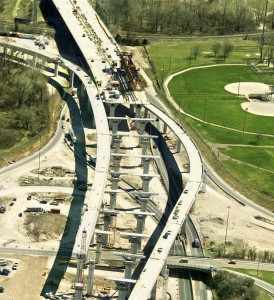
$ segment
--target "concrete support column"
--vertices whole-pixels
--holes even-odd
[[[149,183],[152,178],[150,177],[142,177],[142,189],[144,192],[148,192],[149,190]]]
[[[114,168],[114,172],[119,172],[120,166],[120,164],[122,157],[114,156],[113,159]]]
[[[131,279],[131,275],[132,271],[133,261],[131,260],[126,260],[124,261],[125,269],[125,279]],[[130,285],[129,283],[127,288],[128,290],[127,292],[127,296],[129,296],[130,292]]]
[[[142,215],[137,215],[135,216],[137,220],[137,227],[136,232],[142,234],[144,228],[146,216]]]
[[[168,285],[169,275],[169,271],[167,268],[164,276],[164,280],[162,294],[162,298],[163,300],[167,300],[167,297],[168,293],[167,295]]]
[[[181,235],[185,235],[186,233],[186,221],[187,223],[186,219],[185,219],[181,227]]]
[[[131,254],[137,254],[138,248],[140,246],[138,246],[141,242],[140,238],[135,237],[131,237],[130,239],[131,245]]]
[[[120,151],[120,144],[122,140],[122,138],[119,138],[116,136],[113,141],[114,147],[114,151],[115,153],[119,153]]]
[[[147,210],[147,204],[149,200],[148,198],[140,198],[140,200],[139,200],[141,203],[140,211],[142,212],[146,212]]]
[[[117,284],[117,288],[119,292],[118,293],[118,300],[125,300],[126,298],[128,286],[128,284],[122,285],[124,286],[119,285],[116,283]]]
[[[180,153],[181,151],[181,147],[182,145],[180,140],[178,138],[177,147],[177,152]]]
[[[78,282],[82,281],[81,280],[82,274],[81,274],[83,266],[83,260],[80,256],[78,257],[77,258],[77,264],[76,277],[75,281]]]
[[[44,71],[46,63],[46,59],[42,59],[41,65],[42,63],[42,68]]]
[[[156,117],[155,122],[155,126],[160,133],[162,131],[160,130],[161,128],[161,124],[160,119]]]
[[[144,135],[145,129],[145,127],[148,122],[146,121],[139,121],[139,135]],[[139,148],[141,145],[142,141],[142,137],[139,137],[138,146]]]
[[[109,231],[110,224],[111,220],[111,217],[109,213],[105,213],[104,218],[104,228],[103,226],[104,230],[103,228],[104,231]],[[107,247],[109,243],[109,237],[106,233],[103,237],[103,241],[104,245],[105,246]]]
[[[130,104],[130,114],[133,115],[134,113],[134,105],[132,104]]]
[[[117,134],[118,128],[118,127],[120,120],[110,120],[108,121],[112,121],[112,134]],[[116,136],[112,135],[112,142],[111,146],[114,146],[114,141],[115,137]]]
[[[79,96],[84,97],[85,93],[85,86],[82,82],[80,86],[80,91],[78,93],[78,98]]]
[[[141,105],[139,104],[137,104],[135,110],[135,118],[140,118],[141,116]],[[137,120],[135,120],[135,128],[138,129],[139,127],[139,121]]]
[[[145,108],[144,113],[144,118],[148,118],[148,110],[149,109]]]
[[[97,263],[97,264],[101,262],[102,248],[102,236],[101,234],[97,234],[97,239],[96,254],[95,263]]]
[[[111,185],[112,190],[114,190],[118,189],[118,184],[121,179],[118,177],[112,177],[111,179],[112,183],[112,187]]]
[[[92,296],[93,290],[94,273],[95,268],[95,264],[94,260],[90,260],[88,264],[89,266],[88,274],[87,291],[87,296]]]
[[[57,61],[55,64],[54,73],[54,77],[57,77],[58,76],[58,72],[59,64]]]
[[[33,67],[36,67],[37,61],[37,56],[35,55],[33,55],[33,59],[32,64]]]
[[[143,170],[143,174],[148,174],[149,172],[149,167],[151,159],[149,158],[143,158],[142,160]]]
[[[146,155],[147,149],[149,144],[149,140],[144,138],[143,137],[141,143],[142,151],[142,155]]]
[[[83,284],[81,283],[75,283],[75,300],[82,300],[83,292]]]
[[[110,210],[114,210],[116,206],[116,200],[117,194],[115,193],[110,193]]]
[[[194,201],[191,207],[190,212],[194,212],[195,210],[195,202],[197,201]]]
[[[74,75],[75,75],[73,71],[69,70],[69,86],[70,88],[73,87],[74,83]]]
[[[131,279],[131,275],[132,271],[133,261],[131,260],[124,260],[125,270],[124,278],[127,279]]]
[[[165,123],[163,123],[163,134],[166,134],[167,132],[167,124]]]
[[[156,281],[154,286],[151,292],[150,300],[156,300],[157,285],[157,281]]]
[[[109,112],[109,117],[115,117],[115,113],[116,107],[117,105],[113,103],[112,102],[109,106],[110,111]],[[114,121],[110,120],[109,121],[109,129],[112,130],[112,122]]]

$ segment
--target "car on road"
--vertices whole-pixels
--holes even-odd
[[[230,260],[229,259],[228,264],[236,264],[236,261],[234,260]]]
[[[163,249],[161,246],[160,249],[159,247],[157,251],[159,252],[157,253],[161,253],[163,250]]]
[[[0,293],[3,293],[5,289],[3,288],[5,287],[0,286]]]
[[[64,120],[65,120],[66,116],[64,115],[62,115],[61,119]]]
[[[21,216],[24,214],[20,213],[18,215],[19,217],[23,217]]]
[[[11,202],[9,205],[9,206],[13,206],[14,204],[14,202]]]
[[[42,200],[41,199],[40,204],[47,204],[49,202],[46,200]]]
[[[195,248],[200,248],[201,244],[200,246],[200,240],[197,238],[196,237],[192,243],[192,247]]]
[[[58,206],[59,204],[60,203],[56,201],[52,201],[51,203],[50,201],[50,205],[53,205]]]
[[[186,188],[183,192],[184,194],[188,194],[189,190],[187,189]]]
[[[188,260],[187,259],[183,259],[178,262],[182,263],[188,263]]]
[[[167,239],[169,235],[166,233],[163,235],[164,240],[165,239]]]
[[[27,198],[27,200],[31,200],[32,196],[30,194]]]
[[[183,201],[181,200],[179,200],[178,203],[178,205],[182,205]]]
[[[17,198],[13,198],[13,201],[17,201]]]
[[[180,217],[176,214],[174,214],[173,217],[173,219],[178,219]]]

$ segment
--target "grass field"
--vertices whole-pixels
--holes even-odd
[[[274,285],[274,279],[273,272],[269,271],[258,270],[258,273],[257,270],[249,269],[236,268],[232,269],[237,272],[245,274],[253,277],[256,278],[260,279],[273,285]]]
[[[256,41],[245,41],[241,39],[229,39],[234,45],[234,50],[225,62],[220,58],[214,57],[211,51],[213,40],[195,42],[163,43],[148,46],[148,51],[157,71],[158,82],[161,83],[167,75],[179,70],[183,70],[193,66],[205,66],[218,64],[218,66],[187,71],[173,78],[169,85],[170,92],[177,104],[187,113],[201,120],[200,121],[184,116],[179,117],[191,124],[219,160],[237,181],[241,181],[245,187],[249,186],[263,193],[257,200],[263,206],[271,210],[274,209],[273,201],[264,199],[264,195],[274,195],[273,173],[269,172],[273,169],[274,151],[268,146],[274,146],[274,136],[263,136],[263,134],[273,135],[274,118],[254,115],[245,112],[240,106],[246,99],[225,91],[224,86],[230,83],[245,82],[261,82],[273,85],[273,68],[253,66],[258,60],[259,47]],[[202,53],[195,59],[189,60],[191,48],[198,44]],[[235,66],[228,66],[235,63],[242,64]],[[220,127],[213,126],[207,123],[213,123]],[[252,147],[240,147],[244,145]],[[229,144],[234,146],[228,148]],[[247,134],[251,132],[256,134]]]
[[[273,127],[274,121],[273,117],[265,117],[252,114],[246,114],[239,104],[248,101],[244,98],[239,98],[237,95],[227,92],[224,88],[227,84],[237,82],[241,76],[241,82],[260,82],[260,78],[247,66],[232,66],[222,65],[222,66],[200,69],[191,70],[175,77],[168,86],[170,93],[183,110],[187,113],[207,122],[239,130],[243,130],[243,125],[245,130],[258,133],[273,134]],[[183,92],[182,96],[179,91]]]

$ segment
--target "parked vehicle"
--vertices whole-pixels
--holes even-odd
[[[26,212],[44,212],[44,209],[41,207],[27,207]]]
[[[57,209],[54,208],[50,209],[50,211],[51,213],[60,214],[60,209]]]
[[[5,259],[0,259],[0,266],[6,266],[7,264],[7,260]]]
[[[53,205],[58,206],[59,204],[60,203],[56,201],[52,201],[51,203],[50,201],[50,205]]]
[[[32,196],[30,194],[27,198],[27,200],[31,200]]]
[[[3,288],[5,287],[0,286],[0,293],[3,293],[5,289]]]

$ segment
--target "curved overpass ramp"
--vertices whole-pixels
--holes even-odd
[[[203,176],[203,166],[200,154],[195,144],[191,139],[176,122],[163,112],[154,106],[150,105],[145,105],[146,110],[147,109],[152,113],[158,116],[173,132],[184,146],[188,156],[190,168],[189,180],[187,183],[183,192],[178,199],[177,204],[182,202],[182,205],[177,205],[181,208],[178,214],[178,219],[172,219],[175,211],[175,206],[168,220],[164,229],[164,233],[169,230],[171,231],[170,235],[167,240],[162,237],[159,238],[139,278],[136,283],[128,300],[143,299],[148,299],[160,273],[165,268],[166,262],[169,252],[184,221],[195,200],[196,196],[201,188]]]

